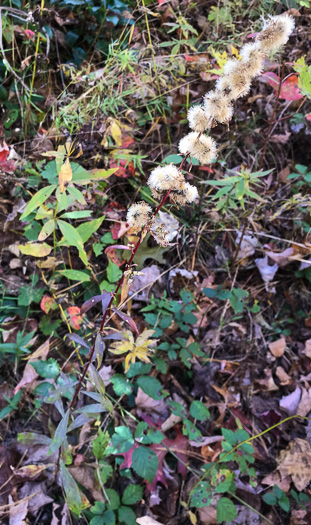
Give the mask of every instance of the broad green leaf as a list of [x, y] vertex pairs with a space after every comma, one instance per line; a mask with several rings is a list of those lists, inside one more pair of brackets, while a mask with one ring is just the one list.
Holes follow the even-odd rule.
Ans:
[[275, 495], [272, 493], [265, 493], [262, 498], [265, 503], [269, 505], [275, 505], [277, 503], [277, 499]]
[[112, 435], [111, 441], [112, 445], [109, 446], [106, 451], [107, 454], [111, 453], [115, 454], [127, 452], [134, 444], [134, 440], [131, 431], [127, 427], [123, 426], [115, 427], [115, 434]]
[[55, 221], [52, 219], [46, 222], [42, 228], [38, 236], [38, 240], [40, 241], [44, 241], [53, 231], [54, 229]]
[[156, 475], [158, 467], [158, 460], [157, 456], [153, 450], [149, 448], [143, 447], [139, 447], [134, 450], [132, 457], [132, 467], [137, 474], [151, 483]]
[[87, 282], [91, 280], [90, 275], [82, 271], [81, 271], [69, 269], [67, 270], [61, 270], [57, 272], [57, 273], [62, 275], [67, 278], [74, 281]]
[[136, 516], [134, 512], [130, 507], [122, 506], [118, 508], [118, 514], [119, 522], [123, 524], [130, 525], [136, 525]]
[[155, 378], [151, 376], [140, 376], [137, 381], [138, 386], [143, 390], [143, 392], [152, 398], [156, 400], [160, 400], [163, 397], [161, 393], [162, 387], [161, 383]]
[[198, 485], [191, 493], [191, 506], [196, 508], [200, 508], [209, 506], [211, 504], [212, 500], [212, 495], [210, 483], [206, 482], [207, 481], [203, 481], [198, 484]]
[[217, 504], [217, 518], [220, 524], [224, 521], [228, 523], [233, 520], [236, 516], [236, 510], [234, 505], [232, 501], [228, 498], [223, 497], [219, 500]]
[[56, 187], [56, 185], [50, 185], [43, 188], [37, 192], [36, 193], [32, 198], [27, 205], [25, 210], [21, 216], [20, 219], [22, 221], [31, 213], [42, 204], [43, 204], [52, 193]]
[[107, 509], [110, 510], [116, 510], [120, 505], [120, 499], [119, 495], [114, 489], [108, 488], [106, 491], [110, 503], [107, 503]]
[[168, 156], [164, 158], [162, 162], [164, 163], [168, 163], [179, 164], [182, 162], [183, 158], [181, 155], [175, 154], [171, 154], [173, 155], [168, 155]]
[[92, 235], [96, 232], [101, 225], [103, 221], [105, 218], [105, 216], [103, 216], [99, 218], [82, 224], [77, 227], [77, 230], [83, 242], [83, 243], [87, 242]]
[[24, 432], [26, 433], [22, 433], [18, 434], [18, 439], [17, 437], [18, 442], [27, 446], [40, 445], [48, 445], [52, 442], [51, 438], [42, 434], [40, 434], [29, 432]]
[[79, 516], [81, 512], [82, 506], [80, 492], [78, 486], [76, 482], [64, 464], [62, 460], [60, 460], [60, 477], [63, 489], [65, 493], [65, 498], [69, 509], [75, 514]]
[[122, 272], [118, 266], [110, 260], [107, 268], [107, 277], [109, 282], [112, 283], [118, 282], [122, 274]]
[[126, 488], [123, 493], [122, 498], [122, 503], [125, 505], [133, 505], [141, 500], [143, 496], [143, 487], [142, 487], [138, 485], [131, 484], [126, 487]]
[[191, 404], [190, 409], [190, 413], [192, 417], [201, 421], [207, 420], [210, 416], [210, 412], [209, 411], [203, 403], [199, 401], [193, 401]]
[[48, 360], [44, 361], [37, 361], [33, 362], [31, 361], [30, 363], [36, 371], [39, 376], [44, 378], [51, 379], [55, 379], [59, 374], [59, 366], [57, 362], [54, 358], [49, 358]]
[[88, 264], [87, 256], [83, 246], [83, 241], [77, 229], [76, 229], [70, 224], [61, 220], [58, 220], [58, 225], [66, 241], [70, 246], [74, 246], [78, 249], [80, 258], [85, 265], [89, 265]]
[[93, 443], [93, 452], [95, 457], [99, 460], [103, 459], [107, 447], [110, 439], [108, 432], [103, 433], [103, 432], [99, 427], [99, 431], [98, 434], [94, 440]]
[[68, 186], [67, 189], [68, 193], [76, 200], [80, 203], [84, 205], [86, 204], [85, 198], [84, 197], [82, 193], [78, 189], [73, 186]]
[[111, 377], [110, 381], [113, 385], [113, 389], [117, 396], [126, 395], [127, 395], [131, 394], [133, 389], [131, 384], [127, 378], [124, 375], [120, 374], [115, 374]]
[[70, 410], [69, 408], [62, 418], [59, 424], [56, 429], [53, 440], [49, 447], [47, 454], [47, 456], [49, 456], [55, 452], [57, 452], [66, 438], [67, 429], [68, 425]]

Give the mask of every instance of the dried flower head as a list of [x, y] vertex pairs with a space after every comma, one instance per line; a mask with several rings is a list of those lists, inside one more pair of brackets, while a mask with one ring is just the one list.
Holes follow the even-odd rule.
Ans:
[[184, 178], [182, 174], [177, 167], [172, 164], [165, 166], [159, 166], [152, 171], [148, 180], [148, 184], [152, 190], [156, 190], [158, 192], [167, 191], [171, 189], [179, 189], [183, 186], [184, 182]]
[[275, 51], [279, 48], [287, 43], [288, 39], [294, 28], [295, 24], [293, 17], [286, 14], [270, 17], [267, 21], [266, 19], [263, 29], [257, 36], [257, 41], [260, 42], [260, 46], [263, 51], [267, 53]]
[[187, 203], [189, 204], [193, 202], [195, 202], [193, 201], [199, 197], [198, 192], [196, 187], [186, 182], [183, 191], [175, 192], [174, 191], [171, 195], [171, 200], [176, 204], [183, 205]]
[[151, 347], [155, 345], [158, 342], [156, 340], [151, 338], [155, 332], [152, 330], [145, 330], [135, 341], [133, 335], [131, 331], [126, 331], [122, 333], [124, 340], [113, 343], [109, 349], [110, 352], [116, 355], [121, 355], [127, 353], [127, 355], [125, 358], [125, 374], [129, 369], [131, 363], [135, 363], [136, 359], [137, 358], [147, 363], [151, 363], [149, 357], [154, 351]]
[[188, 117], [189, 126], [192, 130], [199, 133], [203, 132], [207, 129], [210, 128], [210, 120], [208, 116], [205, 112], [202, 106], [194, 106], [189, 109], [187, 119]]
[[193, 157], [203, 164], [210, 164], [212, 160], [216, 157], [216, 144], [214, 140], [210, 137], [205, 135], [198, 137], [198, 133], [192, 132], [182, 138], [179, 144], [179, 149], [180, 153], [185, 154], [189, 153]]
[[251, 78], [253, 78], [261, 74], [263, 67], [264, 60], [266, 55], [264, 51], [262, 50], [259, 42], [245, 44], [242, 48], [240, 52], [242, 59], [241, 63], [247, 67], [248, 73]]
[[224, 76], [220, 78], [217, 82], [216, 86], [217, 90], [222, 91], [227, 96], [229, 100], [235, 100], [241, 96], [244, 96], [248, 92], [250, 87], [251, 77], [248, 68], [242, 61], [235, 59], [229, 59], [224, 68]]
[[210, 118], [212, 122], [214, 120], [220, 123], [225, 123], [229, 121], [232, 117], [233, 113], [233, 109], [230, 101], [230, 97], [226, 95], [223, 91], [215, 90], [207, 93], [204, 98], [204, 108], [206, 113]]
[[149, 230], [155, 220], [152, 214], [152, 209], [146, 202], [142, 201], [132, 205], [128, 210], [127, 215], [127, 221], [131, 227], [134, 233], [138, 233], [143, 228], [147, 226]]
[[151, 232], [152, 235], [156, 241], [161, 247], [165, 247], [169, 245], [169, 231], [165, 229], [165, 225], [166, 224], [162, 223], [160, 225], [155, 228]]

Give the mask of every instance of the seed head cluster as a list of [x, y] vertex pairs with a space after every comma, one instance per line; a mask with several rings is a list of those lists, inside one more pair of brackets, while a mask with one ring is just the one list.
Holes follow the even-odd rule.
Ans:
[[[188, 112], [188, 118], [189, 126], [193, 131], [180, 140], [179, 149], [182, 154], [187, 154], [195, 158], [203, 164], [210, 163], [212, 159], [210, 155], [204, 153], [203, 148], [205, 136], [203, 132], [210, 129], [218, 123], [225, 124], [229, 122], [233, 115], [233, 102], [248, 93], [253, 79], [262, 72], [265, 58], [272, 52], [276, 51], [285, 44], [294, 28], [294, 19], [289, 15], [285, 14], [271, 17], [264, 23], [263, 30], [257, 34], [255, 42], [245, 44], [240, 51], [241, 60], [235, 58], [228, 60], [224, 67], [223, 74], [216, 83], [216, 88], [205, 95], [201, 106], [191, 107]], [[215, 159], [216, 147], [212, 149]]]
[[[202, 106], [192, 106], [188, 112], [188, 121], [191, 132], [180, 140], [179, 150], [182, 155], [194, 157], [202, 164], [210, 164], [217, 156], [217, 148], [214, 140], [203, 132], [214, 127], [217, 123], [228, 124], [233, 115], [233, 102], [249, 92], [252, 80], [262, 72], [265, 58], [272, 52], [276, 51], [286, 43], [294, 28], [294, 19], [290, 16], [285, 14], [278, 16], [272, 16], [264, 23], [263, 30], [257, 34], [255, 42], [245, 44], [240, 51], [241, 59], [233, 58], [227, 61], [224, 67], [223, 74], [217, 81], [215, 89], [205, 94]], [[181, 206], [195, 202], [198, 197], [197, 188], [185, 181], [184, 176], [176, 166], [171, 165], [159, 166], [152, 171], [148, 180], [148, 184], [155, 199], [163, 199], [169, 190], [170, 201]], [[127, 221], [134, 233], [150, 231], [160, 245], [168, 246], [168, 233], [164, 224], [154, 227], [155, 218], [150, 206], [144, 202], [139, 202], [130, 207], [127, 214]]]

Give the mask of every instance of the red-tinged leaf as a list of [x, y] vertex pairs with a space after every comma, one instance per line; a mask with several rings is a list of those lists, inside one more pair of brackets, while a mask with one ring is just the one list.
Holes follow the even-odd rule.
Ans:
[[0, 162], [0, 170], [6, 173], [13, 173], [15, 170], [15, 164], [14, 160], [6, 160], [8, 161]]
[[27, 37], [29, 39], [33, 41], [35, 40], [35, 33], [31, 30], [27, 29], [26, 31], [25, 29], [25, 34]]
[[8, 156], [9, 152], [9, 148], [7, 144], [4, 139], [1, 141], [0, 142], [0, 163], [1, 163], [5, 162]]
[[102, 301], [103, 314], [107, 308], [110, 302], [111, 298], [111, 293], [105, 292], [104, 293], [100, 295], [94, 296], [85, 302], [83, 304], [80, 311], [82, 315], [83, 314], [87, 312], [89, 310], [99, 302]]
[[247, 38], [253, 38], [257, 36], [259, 34], [257, 33], [252, 33], [248, 35], [247, 34]]
[[41, 309], [47, 314], [50, 312], [48, 311], [54, 310], [57, 308], [57, 304], [53, 297], [47, 296], [49, 295], [44, 295], [41, 300], [40, 305]]
[[110, 168], [117, 168], [117, 171], [113, 174], [121, 178], [126, 178], [130, 176], [133, 176], [135, 172], [135, 167], [133, 162], [131, 161], [127, 163], [127, 159], [122, 159], [119, 161], [117, 161], [111, 158], [110, 163]]
[[75, 329], [78, 330], [80, 329], [80, 326], [83, 320], [81, 315], [80, 314], [80, 308], [75, 306], [74, 306], [67, 308], [67, 312], [70, 318], [69, 321], [70, 326]]
[[107, 254], [111, 251], [116, 249], [129, 250], [131, 251], [131, 248], [129, 246], [123, 245], [111, 245], [105, 249], [105, 254]]
[[125, 322], [129, 324], [131, 328], [133, 328], [139, 335], [139, 332], [136, 324], [134, 320], [129, 316], [123, 312], [115, 308], [111, 308], [114, 312], [116, 314]]
[[126, 149], [136, 141], [131, 137], [132, 136], [127, 135], [122, 138], [122, 143], [121, 147], [125, 149]]
[[[303, 98], [299, 91], [298, 84], [298, 79], [297, 75], [293, 75], [288, 78], [282, 82], [280, 93], [280, 99], [291, 101], [296, 100]], [[259, 77], [267, 83], [272, 86], [275, 90], [277, 92], [279, 88], [280, 78], [279, 76], [272, 72], [266, 72]]]
[[89, 346], [80, 336], [76, 334], [70, 334], [72, 333], [68, 334], [67, 335], [66, 337], [77, 344], [82, 346], [89, 350]]
[[212, 174], [213, 172], [214, 174], [214, 170], [211, 168], [207, 166], [199, 166], [199, 169], [205, 171], [206, 171]]
[[300, 94], [298, 86], [298, 79], [297, 75], [292, 75], [284, 81], [282, 83], [280, 98], [281, 98], [288, 101], [298, 100], [304, 97]]
[[[108, 259], [112, 262], [119, 267], [123, 264], [124, 264], [125, 260], [119, 258], [116, 251], [116, 248], [111, 247], [111, 250], [106, 254]], [[120, 229], [119, 232], [120, 234]]]
[[307, 119], [310, 123], [311, 121], [311, 113], [309, 113], [305, 115], [306, 121]]
[[260, 76], [260, 80], [261, 80], [270, 85], [276, 90], [278, 90], [280, 81], [281, 80], [279, 76], [272, 72], [265, 72]]

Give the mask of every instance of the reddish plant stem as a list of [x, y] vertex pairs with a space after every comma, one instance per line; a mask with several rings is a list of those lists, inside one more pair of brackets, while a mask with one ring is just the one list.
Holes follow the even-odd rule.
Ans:
[[[119, 291], [124, 281], [125, 273], [130, 267], [136, 254], [139, 247], [143, 239], [143, 236], [141, 236], [134, 248], [131, 256], [129, 260], [126, 264], [122, 275], [120, 279], [108, 305], [103, 315], [102, 321], [101, 323], [99, 332], [101, 333], [105, 325], [106, 320], [114, 299]], [[94, 340], [88, 361], [85, 366], [81, 377], [75, 391], [70, 407], [71, 411], [74, 408], [84, 380], [91, 362], [92, 362], [95, 350], [95, 342]], [[163, 206], [170, 194], [172, 190], [168, 190], [157, 208], [153, 215], [155, 217]], [[181, 169], [185, 159], [184, 159], [180, 166], [179, 170]]]

